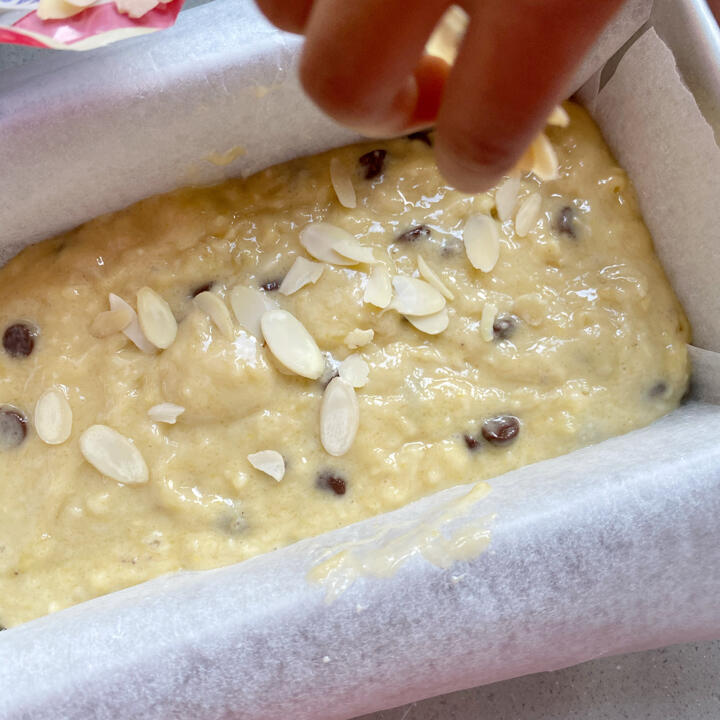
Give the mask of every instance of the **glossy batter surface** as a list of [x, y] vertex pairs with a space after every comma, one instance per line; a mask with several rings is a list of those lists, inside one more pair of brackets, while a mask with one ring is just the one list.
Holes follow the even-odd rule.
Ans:
[[[658, 262], [625, 173], [616, 166], [593, 123], [581, 109], [570, 108], [571, 124], [547, 131], [559, 156], [560, 179], [544, 182], [524, 175], [511, 219], [498, 220], [493, 191], [472, 197], [450, 190], [437, 174], [428, 137], [353, 146], [269, 169], [249, 179], [152, 198], [24, 251], [0, 271], [0, 332], [18, 323], [34, 330], [30, 353], [0, 350], [0, 405], [6, 405], [0, 451], [0, 624], [8, 626], [173, 570], [208, 568], [231, 563], [397, 507], [443, 487], [490, 477], [650, 423], [679, 404], [688, 380], [686, 320]], [[226, 303], [232, 288], [242, 285], [262, 290], [301, 321], [319, 347], [339, 361], [356, 352], [369, 364], [368, 383], [356, 390], [361, 425], [348, 452], [335, 458], [320, 443], [320, 411], [326, 378], [315, 380], [281, 372], [267, 345], [233, 321], [233, 338], [225, 337], [191, 297], [206, 284]], [[286, 297], [274, 289], [299, 255], [311, 259], [298, 240], [301, 229], [320, 220], [334, 223], [371, 248], [391, 275], [417, 276], [418, 255], [439, 275], [455, 299], [447, 300], [448, 328], [435, 336], [421, 333], [399, 313], [363, 302], [370, 265], [326, 265], [319, 280]], [[178, 322], [177, 336], [167, 349], [145, 355], [119, 331], [98, 339], [90, 330], [113, 292], [136, 307], [136, 292], [147, 285], [168, 302]], [[96, 423], [108, 426], [132, 441], [148, 467], [148, 482], [129, 485], [104, 477], [80, 453], [80, 434]], [[58, 444], [43, 443], [34, 424], [34, 408], [41, 395], [54, 387], [66, 397], [73, 414], [71, 436]], [[463, 245], [464, 229], [472, 214], [492, 217], [500, 239], [499, 260], [488, 273], [472, 267]], [[358, 207], [342, 207], [331, 184], [329, 166], [334, 156], [350, 174]], [[268, 448], [282, 454], [287, 468], [280, 482], [251, 466], [248, 455]], [[522, 237], [516, 233], [515, 212], [532, 192], [541, 197], [538, 219]], [[166, 401], [185, 408], [175, 425], [152, 421], [147, 410]], [[498, 443], [487, 421], [498, 416], [516, 417], [515, 436]], [[357, 158], [377, 148], [388, 151], [375, 177]], [[375, 331], [371, 343], [350, 350], [345, 337], [355, 329]], [[495, 306], [489, 337], [486, 306]]]

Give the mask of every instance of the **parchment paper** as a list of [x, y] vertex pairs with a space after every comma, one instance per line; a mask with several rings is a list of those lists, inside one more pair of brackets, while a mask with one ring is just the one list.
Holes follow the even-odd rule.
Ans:
[[[720, 336], [716, 308], [720, 256], [707, 241], [717, 237], [715, 214], [720, 194], [703, 121], [656, 35], [649, 33], [627, 52], [595, 99], [597, 116], [618, 157], [630, 169], [647, 214], [710, 187], [693, 206], [692, 232], [670, 215], [646, 218], [704, 349], [692, 350], [698, 369], [692, 402], [651, 426], [562, 457], [526, 467], [491, 481], [492, 491], [469, 508], [457, 509], [469, 486], [451, 488], [395, 512], [227, 568], [161, 578], [0, 633], [0, 717], [4, 719], [217, 718], [297, 719], [344, 718], [449, 691], [535, 671], [554, 669], [602, 655], [720, 636], [720, 549], [717, 526], [720, 509], [720, 421], [718, 362]], [[78, 220], [61, 202], [83, 190], [80, 212], [91, 215], [184, 180], [188, 166], [210, 153], [244, 145], [249, 151], [227, 167], [201, 167], [203, 180], [257, 168], [260, 155], [272, 162], [350, 139], [307, 106], [285, 67], [292, 67], [295, 43], [270, 31], [237, 2], [215, 1], [212, 12], [200, 7], [154, 43], [101, 55], [93, 74], [85, 63], [71, 64], [30, 92], [4, 79], [13, 112], [0, 115], [0, 155], [6, 163], [0, 180], [14, 201], [0, 214], [0, 236], [6, 244], [41, 236]], [[450, 517], [442, 533], [491, 532], [488, 550], [443, 569], [410, 550], [388, 578], [359, 577], [329, 604], [326, 585], [308, 581], [308, 572], [339, 547], [358, 559], [387, 552], [389, 538], [444, 514]], [[671, 151], [695, 142], [702, 143], [702, 160], [685, 151], [670, 182], [662, 172], [679, 160]], [[231, 22], [212, 36], [220, 10], [242, 25], [250, 43], [237, 50], [239, 31]], [[615, 32], [611, 53], [637, 30], [637, 16]], [[83, 103], [68, 100], [69, 87], [83, 88], [89, 123], [82, 127]], [[121, 78], [118, 90], [106, 87], [130, 63], [139, 74]], [[258, 101], [252, 87], [274, 88]], [[199, 38], [220, 42], [215, 54]], [[92, 179], [99, 197], [85, 197]], [[702, 264], [688, 265], [695, 252], [702, 253]], [[639, 114], [653, 102], [652, 119]], [[156, 153], [155, 143], [175, 154]], [[155, 75], [141, 64], [154, 61]], [[197, 54], [197, 67], [184, 59]], [[45, 181], [56, 170], [61, 180]]]

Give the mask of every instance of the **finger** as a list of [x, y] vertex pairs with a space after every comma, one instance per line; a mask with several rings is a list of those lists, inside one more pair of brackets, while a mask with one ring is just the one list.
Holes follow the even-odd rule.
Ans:
[[487, 188], [512, 167], [542, 127], [552, 108], [563, 99], [572, 72], [604, 25], [623, 0], [530, 0], [484, 0], [476, 5], [458, 56], [447, 82], [437, 124], [436, 149], [438, 166], [449, 182], [459, 189], [473, 193]]
[[313, 5], [313, 0], [256, 0], [260, 9], [273, 24], [285, 31], [299, 34], [303, 33]]
[[[449, 0], [425, 0], [411, 4], [411, 10], [405, 0], [316, 0], [306, 28], [306, 43], [300, 67], [301, 80], [310, 97], [326, 112], [339, 121], [357, 128], [390, 134], [399, 131], [408, 121], [418, 103], [421, 89], [414, 72], [423, 54], [425, 44]], [[420, 80], [428, 80], [427, 66], [420, 70]]]

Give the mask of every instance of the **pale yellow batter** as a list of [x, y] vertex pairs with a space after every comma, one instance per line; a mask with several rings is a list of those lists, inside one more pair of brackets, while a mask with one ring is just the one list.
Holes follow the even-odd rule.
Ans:
[[[436, 170], [430, 146], [421, 138], [354, 146], [266, 170], [249, 179], [153, 198], [26, 250], [0, 271], [0, 334], [13, 325], [27, 326], [10, 332], [0, 356], [0, 493], [0, 624], [9, 626], [170, 571], [213, 567], [241, 560], [399, 506], [442, 487], [489, 477], [647, 424], [679, 404], [688, 380], [686, 320], [655, 256], [626, 174], [617, 167], [585, 111], [570, 106], [570, 127], [547, 131], [559, 158], [561, 179], [543, 182], [524, 175], [517, 193], [507, 185], [499, 219], [494, 191], [470, 197], [447, 188]], [[340, 361], [355, 352], [367, 363], [368, 383], [355, 389], [360, 425], [345, 454], [330, 456], [322, 444], [320, 419], [324, 388], [332, 372], [313, 380], [282, 368], [272, 341], [244, 330], [230, 309], [231, 290], [239, 285], [262, 290], [303, 325], [320, 350]], [[424, 334], [393, 308], [381, 309], [363, 300], [373, 265], [326, 263], [319, 278], [286, 297], [276, 289], [298, 256], [315, 261], [299, 242], [301, 230], [322, 220], [349, 231], [392, 276], [418, 276], [419, 256], [442, 279], [444, 309], [431, 321], [436, 331], [446, 309], [449, 327], [435, 335]], [[177, 336], [156, 335], [168, 349], [144, 354], [123, 334], [101, 326], [111, 292], [138, 308], [137, 292], [146, 286], [168, 302], [177, 321]], [[110, 427], [129, 440], [148, 470], [130, 485], [106, 477], [82, 455], [80, 437], [94, 424]], [[230, 338], [194, 300], [192, 293], [208, 283], [231, 314]], [[53, 388], [50, 404], [62, 417], [63, 395], [72, 414], [72, 428], [66, 440], [61, 427], [35, 422], [36, 402]], [[286, 468], [280, 481], [253, 467], [247, 456], [266, 449], [278, 452]], [[174, 425], [152, 420], [147, 411], [168, 401], [184, 408]], [[495, 263], [484, 244], [490, 221], [499, 237], [499, 256]], [[479, 228], [482, 242], [468, 251], [486, 271], [474, 268], [462, 241]], [[498, 416], [517, 418], [493, 427], [507, 442], [494, 444], [487, 420]], [[375, 148], [387, 150], [386, 158], [357, 159]]]

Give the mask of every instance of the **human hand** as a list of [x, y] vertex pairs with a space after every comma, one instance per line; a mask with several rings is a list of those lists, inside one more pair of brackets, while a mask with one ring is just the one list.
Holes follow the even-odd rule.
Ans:
[[459, 189], [473, 193], [495, 184], [514, 164], [542, 128], [553, 107], [563, 98], [570, 75], [602, 28], [623, 0], [465, 0], [461, 3], [471, 18], [454, 66], [424, 53], [425, 43], [445, 11], [453, 4], [446, 0], [256, 0], [263, 12], [280, 28], [307, 36], [299, 71], [304, 88], [320, 108], [340, 122], [373, 136], [394, 136], [435, 124], [437, 164], [449, 182]]

